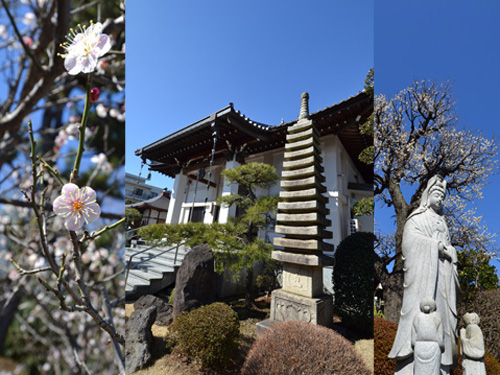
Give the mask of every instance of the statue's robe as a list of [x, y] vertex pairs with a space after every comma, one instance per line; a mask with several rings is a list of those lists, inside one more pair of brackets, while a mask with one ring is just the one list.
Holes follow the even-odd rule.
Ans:
[[[440, 314], [444, 332], [444, 345], [445, 349], [441, 357], [441, 365], [445, 367], [455, 367], [458, 363], [457, 340], [457, 316], [456, 307], [457, 293], [460, 292], [456, 265], [457, 261], [456, 251], [451, 245], [448, 229], [444, 218], [429, 208], [419, 208], [409, 216], [404, 229], [402, 248], [404, 263], [404, 292], [400, 319], [397, 334], [392, 348], [389, 357], [400, 361], [410, 358], [413, 354], [411, 343], [411, 328], [414, 317], [420, 311], [419, 306], [421, 300], [425, 297], [432, 297], [436, 302], [436, 311]], [[447, 246], [453, 261], [446, 260], [439, 257], [438, 245], [440, 241]]]
[[416, 314], [413, 321], [411, 338], [414, 352], [414, 375], [441, 375], [441, 355], [443, 344], [444, 334], [440, 316], [437, 312], [433, 312], [426, 314], [422, 312]]

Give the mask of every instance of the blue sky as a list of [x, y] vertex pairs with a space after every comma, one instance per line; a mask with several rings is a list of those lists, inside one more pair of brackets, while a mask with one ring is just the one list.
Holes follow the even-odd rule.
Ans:
[[[255, 1], [250, 3], [228, 1], [131, 1], [127, 3], [127, 171], [139, 174], [140, 160], [134, 154], [135, 150], [194, 122], [233, 102], [236, 108], [254, 120], [269, 124], [295, 119], [299, 111], [300, 95], [304, 90], [310, 92], [310, 110], [315, 111], [342, 100], [361, 90], [367, 70], [376, 65], [376, 92], [391, 96], [410, 84], [414, 78], [424, 79], [453, 80], [459, 126], [477, 129], [487, 137], [496, 137], [496, 92], [500, 85], [500, 74], [495, 74], [500, 64], [498, 21], [500, 17], [500, 4], [493, 0], [480, 0], [473, 3], [463, 0], [380, 0], [376, 2], [367, 0], [353, 2], [320, 0], [306, 4], [300, 1], [274, 2]], [[494, 233], [498, 230], [500, 203], [496, 193], [500, 184], [500, 176], [493, 176], [484, 191], [484, 199], [477, 202], [479, 212]], [[150, 184], [171, 188], [174, 180], [153, 172]], [[392, 224], [392, 219], [379, 208], [376, 220], [388, 229]], [[148, 175], [145, 167], [141, 175]]]
[[[436, 79], [443, 82], [448, 79], [454, 82], [453, 90], [460, 127], [471, 128], [481, 132], [486, 138], [494, 138], [498, 136], [498, 89], [500, 85], [500, 76], [498, 72], [500, 65], [500, 35], [498, 28], [500, 17], [500, 2], [492, 0], [481, 0], [473, 2], [462, 0], [414, 0], [410, 1], [390, 0], [377, 0], [375, 11], [375, 92], [392, 96], [410, 84], [413, 79]], [[476, 202], [480, 214], [492, 232], [498, 232], [500, 221], [498, 214], [500, 210], [500, 200], [497, 195], [500, 188], [500, 176], [496, 175], [490, 178], [490, 183], [484, 190], [484, 198]], [[393, 224], [386, 211], [376, 208], [376, 222], [386, 228]], [[500, 263], [495, 263], [498, 271]], [[499, 239], [496, 246], [500, 246]]]
[[[260, 0], [251, 2], [229, 1], [178, 1], [147, 0], [127, 2], [127, 36], [126, 167], [128, 172], [139, 174], [141, 160], [133, 154], [135, 150], [209, 115], [233, 102], [236, 108], [253, 120], [271, 125], [297, 118], [300, 107], [300, 94], [305, 91], [310, 93], [309, 110], [313, 112], [345, 99], [363, 89], [363, 82], [368, 71], [373, 65], [373, 0], [363, 0], [354, 2], [322, 0], [306, 3], [297, 0], [282, 2]], [[150, 184], [171, 189], [173, 180], [154, 172]], [[142, 176], [148, 175], [144, 166]]]

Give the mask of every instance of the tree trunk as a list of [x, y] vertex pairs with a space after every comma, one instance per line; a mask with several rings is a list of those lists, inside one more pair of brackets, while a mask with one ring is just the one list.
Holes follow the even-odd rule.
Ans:
[[254, 275], [253, 269], [249, 268], [246, 269], [245, 282], [245, 301], [246, 307], [251, 308], [255, 307], [255, 295], [253, 285], [253, 273]]
[[389, 187], [390, 194], [393, 202], [396, 215], [396, 230], [395, 237], [396, 247], [395, 252], [396, 256], [392, 272], [387, 274], [385, 279], [382, 283], [384, 290], [384, 315], [386, 319], [396, 322], [399, 322], [403, 294], [404, 272], [404, 263], [402, 255], [402, 244], [404, 228], [408, 214], [408, 206], [400, 189], [399, 183], [391, 183]]
[[7, 335], [8, 330], [16, 312], [17, 312], [18, 306], [22, 298], [23, 294], [22, 288], [18, 284], [14, 289], [4, 300], [0, 300], [0, 353], [3, 353], [5, 342]]

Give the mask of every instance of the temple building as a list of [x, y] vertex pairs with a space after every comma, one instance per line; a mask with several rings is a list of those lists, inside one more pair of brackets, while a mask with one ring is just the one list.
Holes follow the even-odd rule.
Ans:
[[[166, 223], [204, 222], [209, 223], [216, 221], [223, 223], [236, 214], [236, 209], [220, 207], [215, 204], [217, 197], [238, 192], [238, 186], [225, 184], [220, 171], [251, 162], [261, 162], [273, 165], [278, 175], [282, 175], [287, 129], [298, 120], [276, 125], [266, 125], [252, 120], [243, 115], [231, 104], [212, 114], [142, 148], [136, 150], [136, 154], [150, 169], [175, 179], [166, 218]], [[342, 239], [355, 231], [374, 231], [373, 216], [354, 217], [352, 211], [354, 203], [364, 197], [373, 196], [373, 166], [365, 164], [357, 159], [362, 150], [373, 144], [373, 137], [359, 133], [359, 125], [367, 121], [373, 110], [373, 99], [363, 91], [343, 101], [310, 114], [310, 119], [314, 122], [321, 147], [326, 191], [324, 195], [328, 212], [327, 220], [330, 225], [325, 229], [333, 233], [333, 238], [324, 240], [336, 247]], [[283, 236], [271, 227], [261, 236], [272, 243], [274, 238]], [[259, 195], [278, 195], [282, 189], [278, 183], [266, 191], [260, 189]], [[325, 270], [325, 287], [331, 289], [331, 271]], [[334, 255], [330, 252], [324, 255]]]

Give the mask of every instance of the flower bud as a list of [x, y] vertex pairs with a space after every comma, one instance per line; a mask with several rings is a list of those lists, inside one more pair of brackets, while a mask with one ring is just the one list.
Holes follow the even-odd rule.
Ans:
[[95, 87], [91, 89], [90, 96], [90, 100], [92, 103], [96, 102], [99, 98], [100, 92], [98, 88], [96, 87]]

